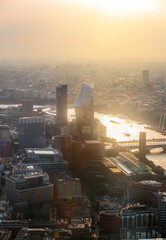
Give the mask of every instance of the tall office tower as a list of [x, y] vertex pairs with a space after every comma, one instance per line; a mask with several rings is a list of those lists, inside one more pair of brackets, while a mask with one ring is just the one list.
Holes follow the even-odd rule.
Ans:
[[33, 113], [33, 100], [31, 99], [23, 99], [22, 106], [22, 117], [32, 117]]
[[56, 117], [57, 123], [62, 124], [66, 124], [67, 122], [67, 85], [60, 85], [56, 87]]
[[19, 119], [19, 146], [20, 150], [26, 148], [41, 148], [46, 146], [45, 138], [44, 125], [43, 118], [39, 117], [25, 117]]
[[144, 160], [146, 156], [146, 132], [140, 132], [139, 137], [139, 158], [142, 160]]
[[93, 131], [94, 115], [93, 95], [92, 87], [85, 83], [83, 83], [83, 84], [78, 95], [75, 106], [76, 116], [76, 122], [77, 132], [77, 136], [82, 136], [83, 138], [90, 139], [92, 138]]
[[145, 84], [149, 83], [149, 70], [143, 70], [143, 81]]

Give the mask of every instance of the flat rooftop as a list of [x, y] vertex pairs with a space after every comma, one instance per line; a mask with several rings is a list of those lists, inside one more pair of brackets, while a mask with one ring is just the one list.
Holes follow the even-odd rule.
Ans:
[[38, 148], [26, 148], [25, 151], [27, 154], [43, 155], [52, 155], [59, 154], [59, 153], [56, 149], [50, 148], [42, 148], [44, 149]]
[[99, 144], [102, 143], [98, 140], [85, 140], [84, 142], [87, 144]]
[[160, 182], [150, 180], [146, 180], [144, 181], [140, 181], [137, 183], [144, 185], [157, 187], [161, 187], [163, 184]]

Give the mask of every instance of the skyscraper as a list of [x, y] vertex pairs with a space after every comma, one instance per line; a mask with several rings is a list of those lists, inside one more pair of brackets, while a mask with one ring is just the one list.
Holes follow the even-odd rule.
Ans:
[[146, 132], [140, 132], [139, 137], [139, 158], [142, 160], [144, 160], [146, 156]]
[[94, 113], [93, 98], [93, 94], [92, 87], [89, 85], [85, 83], [83, 83], [83, 84], [78, 95], [75, 106], [76, 115], [77, 133], [78, 136], [82, 136], [88, 138], [86, 139], [91, 139], [92, 137], [93, 131]]
[[46, 146], [45, 140], [44, 125], [43, 118], [39, 117], [25, 117], [19, 119], [19, 147], [20, 149], [29, 148], [41, 148]]
[[67, 122], [67, 85], [60, 85], [56, 87], [56, 119], [58, 124], [66, 124]]
[[143, 81], [145, 84], [149, 83], [149, 70], [143, 70]]
[[33, 113], [33, 100], [31, 99], [23, 99], [22, 106], [22, 117], [32, 117]]

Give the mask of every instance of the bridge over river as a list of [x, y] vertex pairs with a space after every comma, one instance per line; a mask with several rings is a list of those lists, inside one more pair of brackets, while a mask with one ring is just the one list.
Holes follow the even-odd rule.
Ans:
[[[146, 141], [146, 145], [147, 149], [159, 148], [161, 147], [165, 149], [166, 149], [166, 138], [161, 138], [163, 139], [147, 139]], [[139, 140], [134, 140], [130, 141], [120, 141], [119, 140], [118, 145], [124, 147], [131, 149], [139, 148]]]

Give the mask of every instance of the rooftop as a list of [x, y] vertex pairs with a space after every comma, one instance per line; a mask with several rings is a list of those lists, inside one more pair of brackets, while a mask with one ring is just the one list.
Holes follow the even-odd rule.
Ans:
[[44, 149], [40, 148], [26, 148], [25, 151], [27, 154], [43, 155], [52, 155], [59, 154], [59, 153], [56, 149], [50, 148], [42, 148]]
[[160, 182], [149, 180], [146, 180], [138, 182], [139, 184], [152, 186], [157, 187], [161, 187], [163, 184]]

